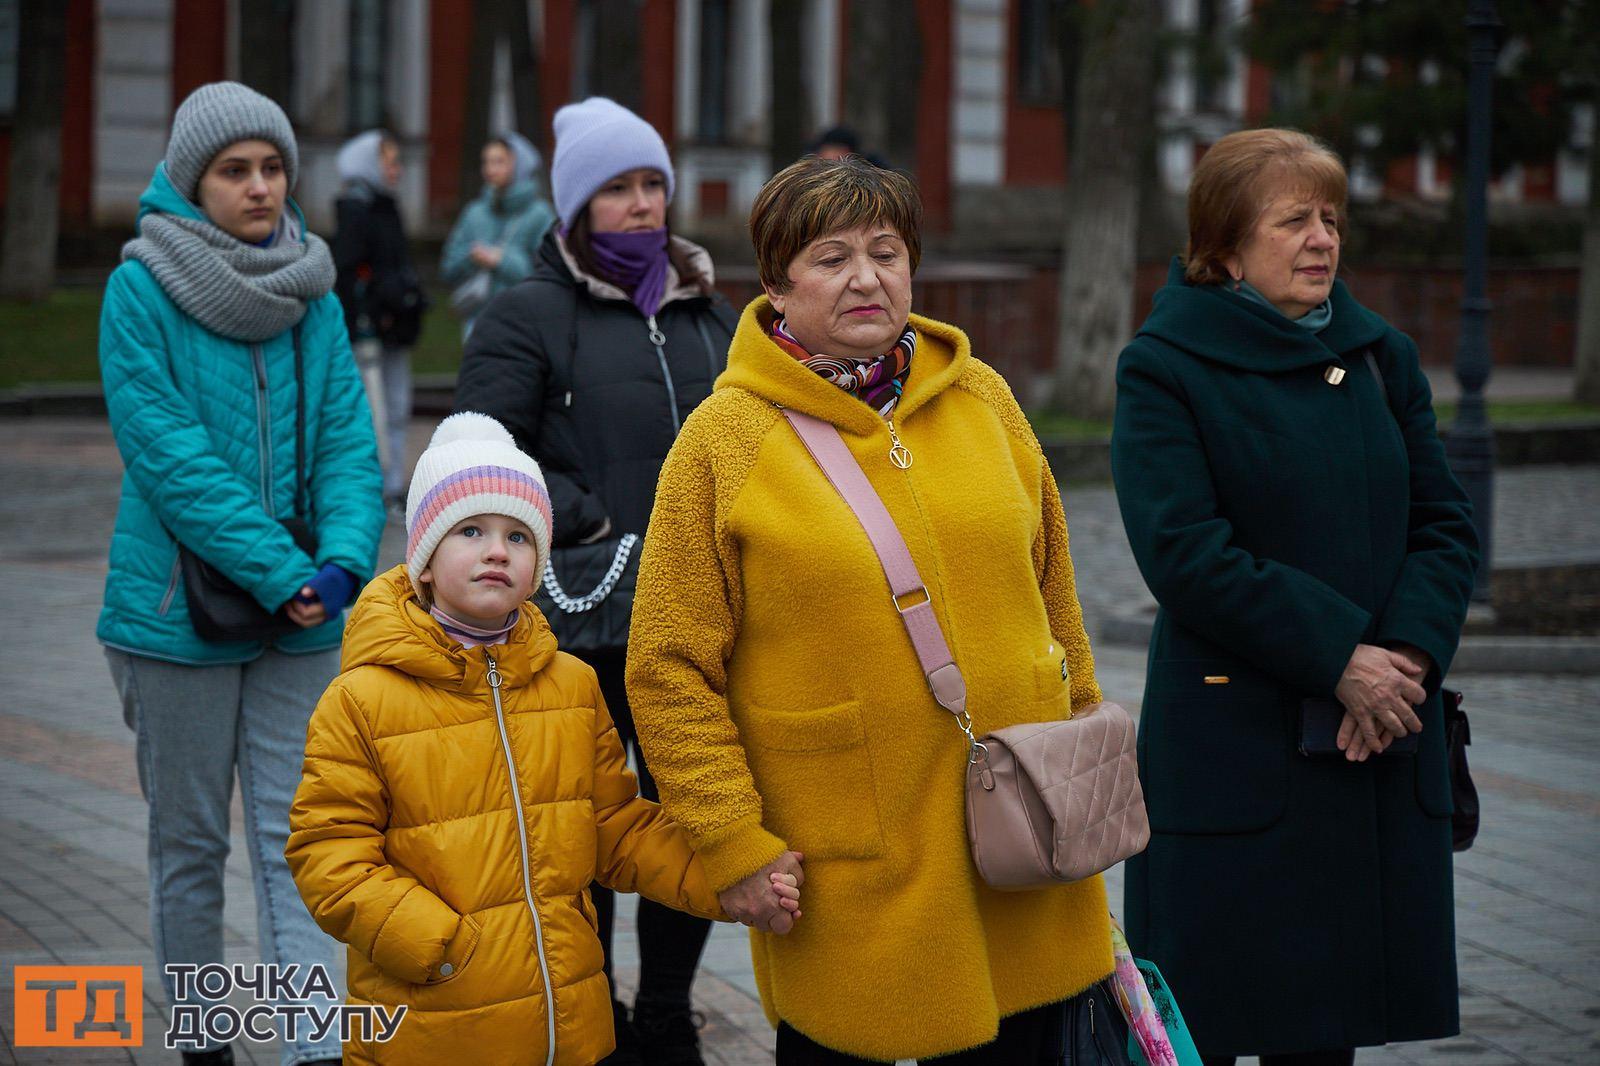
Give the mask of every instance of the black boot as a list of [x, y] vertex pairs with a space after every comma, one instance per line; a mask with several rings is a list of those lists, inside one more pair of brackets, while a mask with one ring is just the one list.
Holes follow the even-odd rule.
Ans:
[[635, 1028], [630, 1022], [627, 1007], [614, 999], [612, 1002], [616, 1040], [616, 1048], [610, 1055], [600, 1061], [596, 1066], [642, 1066], [640, 1043]]
[[681, 1004], [670, 1005], [639, 999], [634, 1009], [634, 1025], [640, 1041], [645, 1066], [705, 1066], [700, 1051], [698, 1031], [705, 1026], [704, 1015]]
[[182, 1052], [182, 1059], [184, 1066], [234, 1066], [235, 1059], [230, 1045], [224, 1044], [212, 1049], [200, 1052]]

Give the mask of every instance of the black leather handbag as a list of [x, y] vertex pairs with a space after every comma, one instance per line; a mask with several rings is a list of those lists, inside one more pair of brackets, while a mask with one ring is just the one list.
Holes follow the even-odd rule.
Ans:
[[1063, 1004], [1064, 1013], [1061, 1049], [1057, 1061], [1061, 1066], [1132, 1066], [1128, 1051], [1129, 1027], [1109, 986], [1110, 978], [1094, 984]]
[[[180, 541], [177, 546], [190, 623], [202, 639], [214, 642], [267, 641], [299, 629], [282, 608], [268, 613], [250, 594]], [[308, 515], [307, 490], [304, 462], [305, 442], [305, 397], [300, 326], [293, 329], [296, 388], [296, 470], [295, 517], [279, 520], [301, 550], [314, 558], [317, 544]]]
[[1458, 690], [1441, 689], [1444, 708], [1445, 734], [1453, 804], [1452, 825], [1453, 850], [1457, 852], [1468, 850], [1474, 842], [1479, 829], [1480, 813], [1478, 793], [1470, 773], [1465, 749], [1471, 742], [1470, 729], [1467, 718], [1461, 707], [1464, 697]]
[[548, 620], [561, 649], [570, 653], [619, 652], [626, 647], [638, 575], [641, 540], [638, 534], [633, 533], [553, 550], [544, 573], [541, 587], [536, 590], [535, 603]]

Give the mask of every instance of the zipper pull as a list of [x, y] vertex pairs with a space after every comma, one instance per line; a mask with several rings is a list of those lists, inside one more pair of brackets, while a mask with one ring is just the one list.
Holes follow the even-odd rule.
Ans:
[[1087, 1000], [1090, 1032], [1092, 1037], [1096, 1035], [1095, 1017], [1095, 1013], [1094, 1009], [1095, 1001], [1092, 996]]
[[897, 434], [893, 421], [890, 418], [887, 422], [892, 444], [889, 454], [889, 458], [892, 464], [903, 470], [909, 469], [913, 461], [912, 453], [903, 444]]
[[659, 328], [654, 314], [647, 317], [647, 323], [649, 331], [649, 339], [652, 344], [659, 348], [665, 344], [666, 338], [663, 332]]
[[498, 691], [500, 687], [502, 679], [499, 673], [495, 659], [486, 649], [485, 654], [487, 665], [487, 679], [492, 689]]

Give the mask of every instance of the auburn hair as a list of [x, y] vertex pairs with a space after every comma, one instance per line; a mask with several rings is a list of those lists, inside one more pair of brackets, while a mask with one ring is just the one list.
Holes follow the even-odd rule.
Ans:
[[1185, 256], [1185, 279], [1192, 284], [1221, 284], [1231, 280], [1224, 262], [1236, 253], [1249, 236], [1262, 212], [1278, 196], [1288, 192], [1336, 204], [1339, 228], [1343, 228], [1348, 200], [1348, 180], [1345, 168], [1333, 150], [1317, 138], [1293, 129], [1266, 128], [1229, 133], [1210, 147], [1195, 168], [1188, 194], [1188, 243]]

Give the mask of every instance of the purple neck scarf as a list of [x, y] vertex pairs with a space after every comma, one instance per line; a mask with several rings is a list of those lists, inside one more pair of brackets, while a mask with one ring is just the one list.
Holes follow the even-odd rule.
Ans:
[[661, 304], [665, 291], [669, 264], [667, 227], [652, 230], [629, 232], [599, 232], [590, 234], [590, 244], [594, 260], [603, 277], [629, 293], [633, 303], [646, 318], [654, 316]]

